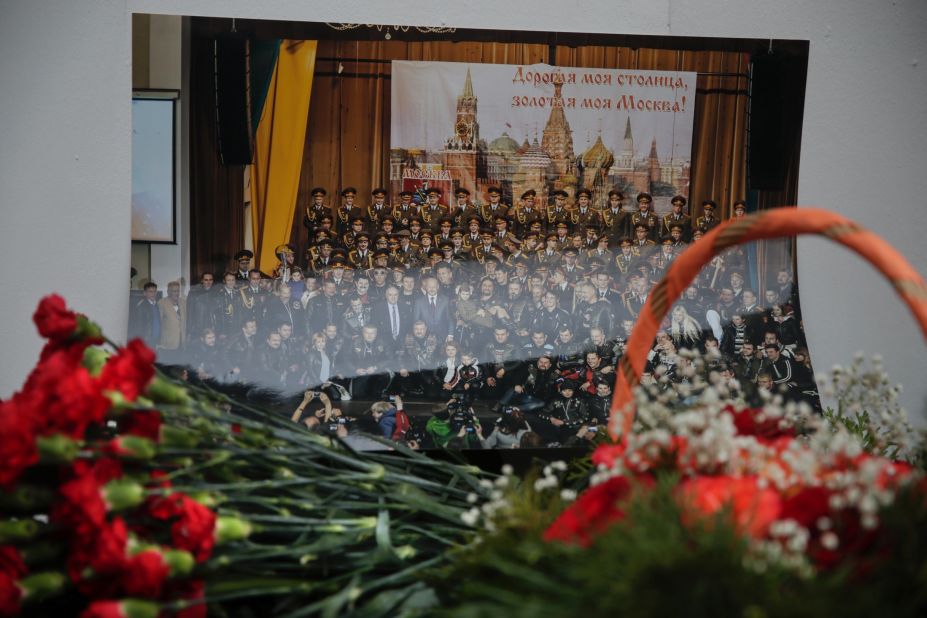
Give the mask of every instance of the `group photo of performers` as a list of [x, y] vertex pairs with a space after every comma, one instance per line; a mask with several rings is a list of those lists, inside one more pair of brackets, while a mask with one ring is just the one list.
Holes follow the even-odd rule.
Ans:
[[[228, 271], [203, 273], [185, 296], [180, 282], [168, 282], [163, 298], [155, 282], [147, 283], [131, 314], [130, 334], [144, 339], [166, 364], [184, 366], [195, 379], [247, 384], [287, 394], [312, 393], [324, 407], [316, 416], [327, 421], [340, 401], [385, 403], [371, 426], [385, 438], [410, 439], [416, 446], [474, 448], [575, 445], [588, 442], [606, 427], [616, 364], [652, 287], [684, 250], [721, 222], [716, 201], [702, 199], [693, 217], [687, 197], [675, 195], [668, 213], [656, 215], [651, 194], [608, 191], [606, 203], [594, 204], [590, 190], [553, 191], [549, 203], [540, 204], [533, 189], [525, 192], [512, 204], [502, 203], [502, 190], [494, 186], [476, 200], [463, 186], [450, 195], [429, 187], [392, 196], [379, 187], [364, 201], [351, 186], [334, 194], [319, 186], [311, 191], [311, 202], [299, 206], [309, 245], [303, 256], [287, 243], [276, 248], [279, 262], [274, 269], [256, 270], [253, 253], [245, 248], [231, 257]], [[719, 385], [732, 395], [755, 399], [765, 392], [817, 406], [813, 375], [801, 325], [797, 293], [791, 268], [777, 269], [758, 279], [744, 248], [734, 247], [712, 262], [674, 304], [653, 346], [643, 382], [680, 397], [692, 396], [694, 384]], [[396, 434], [396, 414], [405, 417], [402, 401], [435, 403], [429, 417], [413, 417], [409, 436]], [[746, 202], [738, 200], [729, 207], [732, 217], [745, 216]], [[705, 362], [695, 362], [686, 351], [697, 352]]]

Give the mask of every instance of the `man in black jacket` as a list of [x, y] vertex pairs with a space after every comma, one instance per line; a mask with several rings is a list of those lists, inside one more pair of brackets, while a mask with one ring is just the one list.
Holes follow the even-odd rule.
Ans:
[[363, 327], [361, 334], [352, 346], [353, 369], [351, 373], [355, 376], [352, 381], [351, 390], [354, 399], [379, 398], [388, 382], [388, 377], [385, 373], [385, 366], [388, 355], [384, 345], [377, 339], [378, 332], [376, 326], [368, 325]]
[[559, 396], [555, 399], [536, 415], [540, 422], [535, 423], [529, 421], [533, 429], [540, 434], [549, 442], [557, 442], [561, 444], [571, 437], [577, 434], [580, 428], [589, 424], [589, 412], [585, 402], [575, 396], [577, 386], [575, 382], [568, 380], [561, 383]]

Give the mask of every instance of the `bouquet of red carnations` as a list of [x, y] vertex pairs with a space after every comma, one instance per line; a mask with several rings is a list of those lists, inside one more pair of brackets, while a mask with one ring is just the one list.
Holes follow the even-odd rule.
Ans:
[[35, 615], [102, 617], [206, 616], [208, 607], [225, 614], [252, 613], [298, 616], [319, 613], [342, 614], [374, 608], [387, 613], [428, 605], [427, 588], [416, 575], [421, 569], [442, 564], [446, 549], [472, 533], [460, 520], [469, 491], [484, 491], [470, 471], [404, 450], [401, 455], [355, 453], [339, 442], [310, 433], [284, 415], [156, 374], [154, 354], [136, 339], [123, 348], [105, 347], [100, 329], [85, 317], [67, 309], [61, 297], [51, 296], [41, 302], [33, 318], [46, 343], [38, 363], [20, 391], [0, 406], [0, 616]]
[[[0, 405], [0, 432], [4, 456], [0, 463], [0, 499], [5, 514], [0, 527], [0, 615], [35, 611], [63, 590], [86, 601], [85, 616], [156, 616], [161, 603], [176, 608], [179, 616], [205, 615], [205, 606], [194, 602], [203, 595], [203, 581], [192, 575], [195, 565], [209, 560], [216, 543], [247, 536], [249, 524], [234, 517], [225, 518], [185, 492], [172, 490], [169, 471], [147, 465], [158, 447], [169, 447], [173, 441], [153, 403], [184, 395], [166, 383], [154, 380], [154, 354], [137, 340], [110, 356], [97, 347], [102, 341], [100, 330], [86, 318], [67, 310], [61, 297], [51, 296], [42, 301], [34, 317], [41, 335], [48, 339], [39, 362], [20, 391]], [[152, 399], [139, 402], [144, 393]]]

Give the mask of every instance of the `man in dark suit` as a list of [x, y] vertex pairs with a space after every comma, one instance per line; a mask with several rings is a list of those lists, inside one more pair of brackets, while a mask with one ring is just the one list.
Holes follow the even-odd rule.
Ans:
[[344, 311], [344, 300], [337, 292], [337, 287], [334, 281], [325, 280], [322, 285], [322, 293], [310, 300], [309, 307], [310, 321], [310, 334], [324, 329], [326, 325], [331, 324], [340, 325], [342, 315]]
[[453, 331], [454, 325], [450, 313], [450, 304], [447, 297], [439, 294], [439, 284], [437, 278], [429, 276], [422, 284], [426, 294], [416, 299], [414, 305], [413, 320], [425, 322], [429, 332], [437, 336], [439, 340], [443, 338], [449, 340], [453, 338]]
[[397, 354], [402, 350], [406, 335], [410, 332], [412, 323], [412, 313], [406, 305], [399, 302], [400, 290], [392, 285], [387, 287], [384, 298], [372, 305], [371, 317], [372, 323], [377, 326], [382, 340], [390, 352]]
[[143, 288], [143, 297], [133, 308], [131, 316], [129, 333], [130, 337], [140, 338], [153, 350], [157, 347], [160, 337], [161, 329], [160, 314], [158, 309], [157, 286], [154, 282], [147, 282]]

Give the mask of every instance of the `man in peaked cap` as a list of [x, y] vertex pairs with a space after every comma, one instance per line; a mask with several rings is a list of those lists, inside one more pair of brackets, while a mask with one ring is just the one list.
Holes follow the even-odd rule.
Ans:
[[429, 187], [426, 192], [427, 199], [421, 210], [421, 214], [424, 224], [433, 232], [437, 231], [441, 219], [447, 215], [447, 208], [440, 203], [440, 199], [442, 195], [442, 191], [435, 187]]
[[511, 208], [508, 213], [508, 218], [515, 223], [519, 235], [524, 235], [530, 228], [532, 223], [542, 221], [542, 214], [539, 208], [535, 206], [536, 192], [534, 189], [529, 189], [521, 194], [520, 204]]
[[706, 233], [715, 227], [720, 224], [720, 220], [716, 215], [717, 205], [715, 201], [709, 199], [702, 202], [703, 215], [697, 218], [695, 227], [705, 233]]
[[746, 204], [744, 200], [739, 199], [734, 202], [732, 207], [733, 211], [732, 218], [743, 218], [746, 214]]
[[327, 271], [331, 263], [333, 251], [333, 242], [329, 239], [322, 239], [317, 243], [315, 253], [311, 249], [307, 252], [310, 254], [310, 269], [315, 273], [319, 273]]
[[638, 206], [638, 211], [632, 214], [629, 221], [630, 228], [636, 232], [637, 225], [643, 224], [647, 226], [647, 238], [655, 242], [659, 235], [660, 229], [660, 223], [657, 218], [652, 209], [652, 196], [646, 192], [642, 192], [637, 195], [636, 199]]
[[254, 255], [252, 251], [246, 249], [242, 249], [235, 254], [234, 258], [237, 264], [236, 276], [236, 280], [248, 282], [248, 274], [251, 268], [251, 260], [253, 259]]
[[492, 186], [488, 188], [487, 192], [488, 198], [488, 202], [482, 205], [480, 209], [480, 216], [482, 217], [484, 224], [492, 224], [494, 217], [499, 214], [505, 214], [508, 209], [501, 201], [502, 192], [499, 187]]
[[455, 216], [457, 220], [457, 224], [460, 226], [466, 225], [467, 221], [474, 216], [479, 216], [479, 209], [470, 199], [471, 194], [469, 190], [463, 187], [459, 187], [455, 192], [456, 202], [456, 209]]
[[471, 248], [471, 256], [482, 264], [487, 257], [491, 255], [494, 236], [492, 229], [487, 227], [480, 230], [480, 243]]
[[493, 218], [494, 234], [494, 242], [495, 242], [501, 245], [504, 241], [510, 238], [515, 238], [511, 231], [509, 229], [509, 222], [506, 216], [502, 214], [498, 214]]
[[399, 193], [399, 203], [393, 209], [393, 216], [396, 220], [397, 224], [402, 228], [407, 229], [411, 218], [420, 216], [420, 210], [418, 205], [414, 203], [412, 199], [413, 195], [412, 191], [404, 190]]
[[348, 260], [356, 269], [367, 270], [373, 266], [373, 257], [372, 252], [369, 248], [370, 235], [366, 232], [361, 232], [356, 236], [354, 248], [348, 252]]
[[390, 208], [386, 203], [387, 190], [380, 188], [375, 188], [371, 193], [373, 201], [367, 210], [367, 218], [370, 222], [372, 227], [378, 226], [384, 217], [390, 214]]
[[311, 189], [311, 202], [306, 208], [306, 212], [303, 220], [304, 224], [309, 228], [311, 237], [313, 229], [318, 226], [322, 217], [331, 214], [330, 210], [324, 202], [327, 192], [323, 187], [315, 187]]
[[444, 215], [439, 221], [438, 226], [438, 230], [435, 236], [435, 243], [446, 240], [450, 240], [451, 231], [454, 227], [452, 218]]
[[671, 226], [678, 225], [682, 227], [682, 234], [684, 242], [688, 242], [691, 235], [691, 228], [692, 224], [691, 217], [685, 213], [685, 208], [687, 201], [685, 197], [681, 195], [675, 195], [671, 201], [672, 211], [662, 218], [662, 222], [661, 235], [666, 236], [671, 234]]
[[582, 189], [577, 192], [577, 201], [576, 206], [573, 210], [571, 218], [573, 225], [573, 231], [585, 231], [586, 228], [593, 225], [599, 226], [601, 222], [600, 214], [593, 206], [591, 202], [592, 198], [592, 192], [588, 189]]
[[335, 222], [340, 232], [345, 233], [349, 230], [352, 219], [359, 217], [364, 221], [365, 217], [364, 210], [355, 204], [355, 199], [357, 192], [356, 188], [352, 187], [346, 187], [341, 192], [342, 203], [335, 212], [336, 218]]
[[464, 246], [468, 248], [472, 248], [480, 243], [480, 237], [481, 219], [479, 215], [472, 215], [465, 220], [466, 226], [466, 232], [464, 233], [463, 242]]
[[558, 189], [552, 192], [553, 204], [549, 205], [546, 210], [546, 230], [550, 232], [555, 230], [555, 227], [558, 222], [570, 222], [571, 218], [571, 214], [566, 202], [569, 193], [562, 189]]
[[344, 248], [349, 249], [354, 248], [358, 235], [365, 231], [366, 219], [361, 216], [357, 216], [350, 219], [350, 229], [342, 235], [341, 243]]
[[608, 192], [608, 203], [602, 211], [602, 216], [603, 222], [614, 242], [627, 233], [628, 218], [628, 214], [623, 208], [624, 195], [618, 190], [613, 189]]

